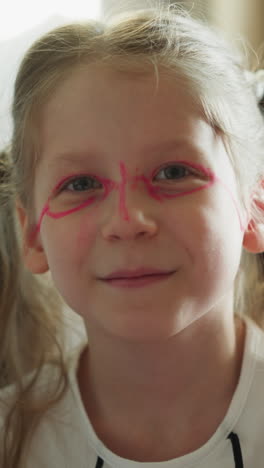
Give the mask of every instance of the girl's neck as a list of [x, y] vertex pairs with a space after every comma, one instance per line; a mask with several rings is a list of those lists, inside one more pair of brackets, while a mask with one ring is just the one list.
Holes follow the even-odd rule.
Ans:
[[[121, 456], [138, 459], [132, 455], [138, 454], [139, 460], [156, 461], [175, 457], [196, 449], [208, 440], [224, 417], [233, 395], [239, 378], [243, 353], [244, 329], [242, 322], [233, 318], [222, 320], [212, 319], [209, 314], [165, 342], [156, 344], [128, 343], [105, 336], [104, 340], [89, 336], [90, 345], [81, 358], [78, 375], [80, 389], [84, 405], [96, 432], [106, 445]], [[162, 453], [156, 451], [157, 443], [162, 438], [163, 442], [162, 446]], [[175, 448], [175, 436], [179, 442]]]

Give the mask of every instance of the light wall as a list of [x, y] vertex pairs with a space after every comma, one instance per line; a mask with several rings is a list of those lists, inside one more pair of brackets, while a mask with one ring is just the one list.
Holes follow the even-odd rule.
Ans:
[[239, 37], [244, 38], [252, 49], [252, 53], [254, 56], [254, 51], [259, 52], [264, 43], [264, 0], [208, 0], [208, 5], [209, 19], [215, 24], [225, 30], [228, 36], [233, 39]]
[[102, 12], [105, 14], [122, 12], [130, 8], [142, 8], [151, 6], [156, 3], [178, 3], [186, 6], [189, 11], [195, 16], [204, 18], [208, 18], [211, 23], [216, 25], [225, 31], [230, 38], [235, 39], [243, 36], [249, 43], [253, 50], [258, 51], [262, 44], [264, 49], [264, 0], [183, 0], [179, 1], [165, 0], [101, 0]]
[[170, 3], [169, 0], [121, 0], [123, 1], [117, 0], [101, 0], [101, 10], [103, 14], [104, 15], [119, 13], [129, 10], [136, 9], [141, 9], [150, 7], [156, 4], [164, 3], [166, 5]]

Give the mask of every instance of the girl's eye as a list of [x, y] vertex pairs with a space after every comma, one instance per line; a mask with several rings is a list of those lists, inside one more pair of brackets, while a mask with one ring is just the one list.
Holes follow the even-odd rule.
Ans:
[[60, 188], [60, 192], [64, 191], [79, 192], [88, 191], [96, 188], [100, 188], [103, 186], [102, 185], [99, 181], [92, 177], [88, 176], [79, 176], [64, 183], [62, 187]]
[[158, 174], [163, 174], [159, 177], [155, 176], [155, 179], [162, 180], [166, 180], [170, 179], [174, 180], [181, 179], [191, 174], [191, 171], [186, 167], [182, 165], [178, 165], [174, 164], [176, 165], [170, 165], [160, 170]]

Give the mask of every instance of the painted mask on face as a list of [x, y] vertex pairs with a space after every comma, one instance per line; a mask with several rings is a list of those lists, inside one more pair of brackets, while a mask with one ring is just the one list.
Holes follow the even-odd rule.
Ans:
[[[40, 230], [44, 216], [48, 216], [56, 220], [98, 203], [102, 203], [111, 193], [115, 189], [119, 194], [119, 212], [125, 221], [129, 221], [129, 214], [126, 205], [126, 191], [128, 186], [133, 190], [137, 189], [139, 183], [143, 183], [149, 196], [161, 203], [166, 199], [170, 199], [180, 197], [187, 196], [204, 189], [210, 188], [214, 183], [219, 182], [229, 194], [236, 208], [240, 222], [241, 230], [245, 230], [243, 224], [236, 201], [228, 188], [210, 169], [198, 164], [190, 163], [185, 161], [170, 162], [164, 166], [154, 170], [149, 178], [144, 175], [129, 176], [127, 168], [123, 162], [119, 163], [121, 182], [117, 182], [91, 174], [84, 173], [72, 174], [65, 177], [56, 185], [42, 210], [39, 220], [32, 232], [32, 241]], [[156, 183], [163, 179], [172, 180], [173, 184], [170, 188], [165, 190]], [[158, 178], [156, 177], [163, 172], [165, 177]]]

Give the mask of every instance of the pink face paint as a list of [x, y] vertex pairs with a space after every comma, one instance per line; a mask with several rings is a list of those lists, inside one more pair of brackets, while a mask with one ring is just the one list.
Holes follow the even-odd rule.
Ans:
[[[73, 174], [63, 178], [55, 187], [52, 191], [52, 193], [42, 210], [39, 220], [37, 224], [33, 229], [30, 238], [33, 240], [40, 230], [41, 225], [44, 217], [46, 215], [54, 219], [59, 219], [66, 216], [71, 214], [85, 207], [92, 205], [96, 201], [96, 197], [92, 197], [72, 209], [55, 212], [50, 209], [50, 206], [52, 198], [63, 185], [66, 181], [70, 181], [73, 177], [81, 176], [85, 174]], [[115, 187], [115, 183], [108, 179], [106, 179], [96, 176], [96, 178], [101, 183], [104, 188], [104, 193], [102, 197], [103, 201], [108, 195]], [[94, 177], [91, 173], [89, 176]]]
[[[237, 204], [231, 192], [219, 178], [209, 169], [199, 164], [191, 163], [184, 161], [176, 161], [172, 162], [168, 162], [164, 168], [170, 165], [181, 165], [194, 170], [200, 173], [200, 177], [205, 176], [205, 183], [198, 187], [188, 190], [183, 191], [172, 194], [165, 194], [163, 189], [154, 185], [152, 181], [153, 177], [158, 171], [154, 170], [149, 178], [144, 175], [137, 175], [131, 178], [131, 187], [135, 190], [139, 182], [143, 182], [149, 195], [157, 201], [161, 202], [165, 199], [171, 199], [192, 194], [196, 192], [211, 187], [217, 180], [227, 190], [234, 204], [239, 217], [241, 229], [244, 230], [244, 228], [238, 208]], [[124, 220], [129, 221], [129, 215], [126, 207], [125, 196], [126, 189], [129, 179], [128, 173], [125, 164], [121, 161], [119, 165], [121, 180], [120, 184], [109, 179], [103, 178], [89, 174], [90, 177], [93, 177], [99, 181], [104, 189], [104, 193], [100, 200], [104, 201], [113, 190], [119, 190], [119, 211]], [[94, 196], [83, 202], [79, 205], [71, 209], [55, 212], [50, 209], [51, 200], [56, 194], [66, 181], [70, 181], [72, 178], [88, 174], [73, 174], [73, 175], [65, 177], [57, 184], [42, 211], [38, 222], [32, 233], [34, 237], [39, 232], [44, 216], [46, 215], [54, 219], [59, 219], [91, 205], [98, 199]]]
[[[124, 163], [120, 161], [120, 172], [122, 181], [120, 184], [116, 184], [116, 189], [119, 190], [119, 208], [120, 214], [125, 220], [129, 221], [129, 216], [128, 211], [126, 207], [125, 200], [125, 194], [126, 186], [128, 182], [129, 178], [128, 177], [126, 168]], [[156, 199], [156, 200], [161, 201], [161, 197], [155, 193], [155, 188], [151, 184], [148, 178], [142, 175], [143, 176], [136, 176], [132, 178], [132, 182], [131, 187], [135, 190], [138, 181], [143, 181], [147, 188], [149, 195]]]
[[143, 181], [145, 185], [150, 196], [158, 201], [162, 201], [162, 197], [157, 193], [157, 188], [152, 186], [150, 180], [151, 179], [149, 179], [143, 175], [139, 176], [136, 176], [134, 179], [134, 187], [135, 187], [137, 182], [142, 181]]
[[127, 171], [124, 163], [120, 162], [119, 164], [121, 177], [121, 182], [117, 188], [119, 189], [119, 209], [121, 217], [123, 214], [123, 219], [129, 221], [129, 216], [127, 208], [126, 210], [125, 197], [126, 185], [128, 180]]
[[[215, 182], [216, 178], [214, 174], [210, 169], [203, 166], [199, 164], [192, 163], [190, 164], [189, 162], [185, 161], [177, 161], [177, 165], [182, 165], [196, 170], [206, 177], [207, 180], [208, 178], [208, 182], [201, 186], [190, 190], [181, 191], [180, 193], [170, 194], [162, 194], [162, 197], [165, 198], [169, 199], [170, 198], [174, 198], [191, 194], [209, 187]], [[155, 175], [156, 171], [153, 171], [152, 176], [152, 177]], [[172, 162], [167, 164], [170, 165], [176, 164]], [[156, 187], [156, 191], [159, 190]]]

